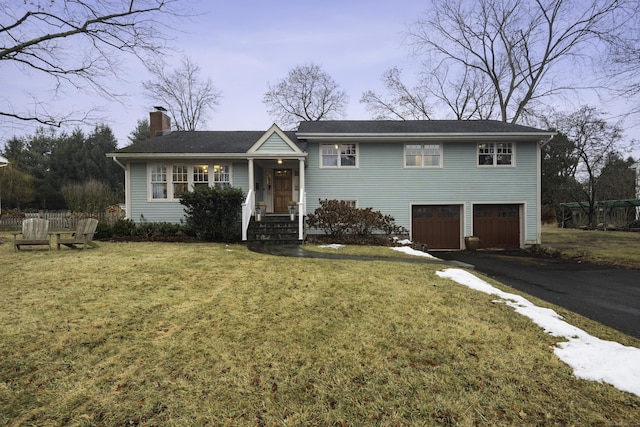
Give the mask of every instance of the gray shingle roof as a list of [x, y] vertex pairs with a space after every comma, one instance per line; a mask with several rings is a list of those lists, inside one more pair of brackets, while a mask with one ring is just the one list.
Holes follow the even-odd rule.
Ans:
[[329, 133], [348, 134], [381, 134], [388, 133], [392, 134], [415, 133], [453, 134], [460, 133], [540, 133], [544, 134], [549, 132], [535, 128], [492, 120], [412, 120], [404, 121], [382, 120], [378, 121], [366, 120], [337, 120], [333, 121], [309, 121], [301, 122], [298, 129], [298, 134], [309, 134], [316, 133], [325, 134]]
[[[362, 120], [338, 120], [334, 121], [301, 121], [297, 132], [287, 131], [286, 136], [303, 151], [307, 151], [305, 137], [315, 134], [352, 134], [356, 135], [407, 134], [501, 134], [517, 133], [534, 134], [539, 133], [543, 136], [551, 132], [530, 127], [496, 121], [471, 120], [467, 121], [445, 120], [382, 121]], [[245, 153], [264, 135], [266, 131], [180, 131], [138, 142], [115, 152], [120, 154], [135, 153], [203, 153], [237, 154]]]
[[[180, 131], [138, 142], [117, 151], [117, 153], [221, 153], [227, 154], [244, 153], [248, 150], [264, 135], [266, 131]], [[284, 132], [287, 136], [303, 150], [306, 149], [306, 143], [298, 141], [294, 132]]]

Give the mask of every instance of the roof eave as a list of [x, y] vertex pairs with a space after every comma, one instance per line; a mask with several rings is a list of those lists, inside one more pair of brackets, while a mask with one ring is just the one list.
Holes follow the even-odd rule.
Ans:
[[504, 140], [508, 141], [519, 140], [526, 140], [537, 141], [549, 138], [556, 134], [553, 132], [500, 132], [496, 133], [400, 133], [396, 134], [382, 133], [301, 133], [297, 134], [298, 139], [315, 140], [338, 140], [361, 141], [379, 142], [417, 140], [459, 141], [461, 142], [470, 141], [489, 141]]
[[279, 153], [275, 152], [267, 153], [125, 153], [114, 152], [105, 154], [109, 158], [128, 159], [173, 159], [177, 158], [184, 159], [232, 159], [245, 160], [250, 158], [257, 159], [290, 158], [302, 158], [307, 157], [307, 152], [285, 152]]

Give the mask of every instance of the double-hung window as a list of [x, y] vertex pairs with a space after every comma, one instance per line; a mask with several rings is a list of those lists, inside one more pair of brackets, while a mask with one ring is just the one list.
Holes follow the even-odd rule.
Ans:
[[321, 168], [354, 168], [358, 166], [358, 149], [357, 144], [321, 144]]
[[441, 144], [405, 144], [405, 167], [412, 168], [435, 168], [442, 167], [442, 148]]
[[167, 188], [167, 170], [165, 165], [158, 164], [151, 166], [150, 176], [151, 186], [152, 199], [157, 200], [163, 199], [167, 199], [168, 195]]
[[231, 186], [230, 179], [230, 169], [228, 164], [215, 164], [213, 168], [214, 187], [219, 188], [226, 188]]
[[510, 142], [504, 143], [478, 143], [478, 166], [491, 166], [510, 167], [515, 166], [515, 144]]
[[207, 187], [209, 184], [209, 170], [208, 165], [195, 165], [193, 168], [193, 188], [202, 187]]
[[188, 185], [188, 175], [187, 166], [182, 164], [174, 165], [173, 166], [172, 182], [173, 186], [173, 198], [178, 198], [189, 190]]
[[176, 201], [185, 193], [199, 187], [205, 187], [214, 186], [218, 188], [226, 188], [231, 186], [231, 165], [222, 163], [213, 165], [207, 164], [198, 164], [194, 165], [188, 164], [178, 163], [168, 164], [151, 164], [148, 169], [149, 201]]

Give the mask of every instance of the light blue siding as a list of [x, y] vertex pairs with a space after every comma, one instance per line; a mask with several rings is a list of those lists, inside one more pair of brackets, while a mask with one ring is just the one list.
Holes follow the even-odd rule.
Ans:
[[[185, 216], [184, 211], [184, 206], [180, 204], [178, 200], [155, 200], [151, 201], [148, 194], [149, 186], [147, 168], [147, 163], [141, 163], [133, 162], [129, 164], [130, 170], [130, 197], [127, 199], [130, 204], [130, 219], [136, 222], [144, 221], [151, 222], [164, 222], [177, 223], [184, 220]], [[233, 187], [242, 189], [246, 195], [248, 188], [248, 165], [246, 160], [230, 162], [211, 159], [209, 160], [199, 160], [192, 163], [197, 164], [231, 163], [231, 183]], [[172, 164], [168, 161], [165, 161], [166, 164]], [[150, 165], [158, 162], [149, 162]], [[183, 160], [178, 163], [185, 163]]]
[[475, 143], [444, 143], [443, 148], [443, 167], [434, 169], [428, 168], [404, 168], [404, 145], [400, 143], [359, 143], [359, 168], [319, 169], [319, 143], [308, 144], [308, 166], [305, 172], [308, 209], [310, 213], [319, 206], [318, 199], [358, 200], [358, 207], [371, 207], [395, 218], [397, 224], [410, 229], [411, 204], [458, 204], [464, 206], [464, 235], [472, 235], [472, 206], [476, 203], [517, 203], [525, 206], [524, 219], [526, 233], [523, 240], [535, 240], [537, 235], [537, 184], [536, 143], [516, 143], [516, 168], [478, 168]]
[[267, 139], [256, 151], [260, 153], [285, 153], [294, 152], [293, 148], [286, 143], [278, 134], [274, 132]]

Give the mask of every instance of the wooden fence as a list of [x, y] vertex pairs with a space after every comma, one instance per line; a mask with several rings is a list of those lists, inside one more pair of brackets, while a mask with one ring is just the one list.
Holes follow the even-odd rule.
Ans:
[[21, 230], [23, 220], [29, 218], [43, 218], [49, 220], [49, 231], [64, 230], [74, 230], [79, 219], [89, 217], [97, 218], [100, 221], [112, 225], [118, 220], [124, 218], [124, 212], [117, 211], [111, 212], [112, 211], [95, 214], [89, 214], [66, 211], [41, 211], [30, 213], [24, 213], [24, 216], [15, 216], [4, 214], [0, 217], [0, 231], [17, 231]]

